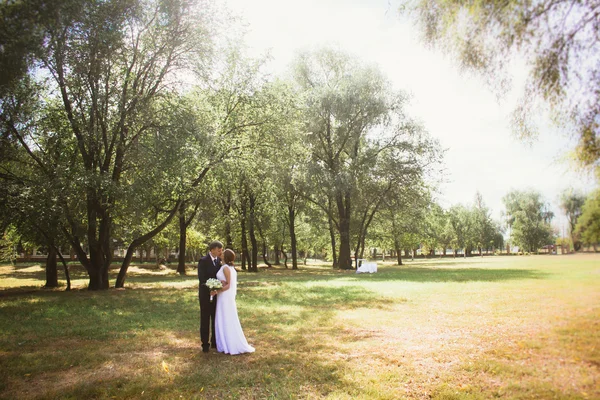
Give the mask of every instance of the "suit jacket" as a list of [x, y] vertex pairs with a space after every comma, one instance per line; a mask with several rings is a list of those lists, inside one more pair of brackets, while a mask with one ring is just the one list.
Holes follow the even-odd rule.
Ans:
[[208, 288], [204, 285], [209, 278], [216, 278], [217, 273], [220, 268], [221, 259], [217, 257], [217, 262], [218, 266], [215, 266], [212, 261], [210, 254], [208, 254], [201, 258], [198, 263], [198, 275], [200, 286], [200, 290], [204, 290], [208, 291]]

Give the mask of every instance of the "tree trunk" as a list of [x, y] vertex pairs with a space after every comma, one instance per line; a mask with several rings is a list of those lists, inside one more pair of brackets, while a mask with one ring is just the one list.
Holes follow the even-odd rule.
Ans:
[[[179, 248], [178, 263], [177, 272], [181, 275], [186, 275], [186, 270], [185, 265], [187, 257], [187, 229], [195, 217], [201, 202], [197, 201], [194, 206], [194, 208], [189, 214], [188, 220], [185, 216], [187, 208], [186, 202], [182, 202], [179, 211]], [[167, 256], [168, 259], [168, 253]]]
[[266, 264], [268, 268], [271, 268], [272, 266], [269, 262], [267, 256], [267, 246], [266, 241], [263, 240], [262, 253], [263, 260], [265, 264]]
[[[58, 255], [64, 267], [66, 282], [67, 284], [66, 291], [71, 291], [71, 284], [69, 271], [68, 266], [59, 248], [54, 245], [54, 240], [50, 239], [49, 235], [42, 229], [38, 227], [39, 232], [45, 237], [49, 246], [49, 253], [47, 258], [46, 267], [46, 283], [45, 287], [58, 287], [58, 282], [56, 262], [56, 255]], [[54, 267], [55, 272], [54, 274], [50, 271], [48, 271], [52, 269], [52, 262], [54, 262]], [[73, 252], [74, 251], [71, 247], [70, 251]], [[51, 279], [53, 274], [55, 278]], [[52, 254], [54, 251], [54, 257]]]
[[90, 258], [86, 253], [81, 246], [79, 239], [75, 236], [71, 236], [70, 239], [71, 245], [76, 254], [78, 260], [85, 268], [89, 278], [88, 290], [99, 290], [103, 289], [101, 269], [103, 269], [97, 265], [97, 257], [92, 258], [90, 253]]
[[249, 224], [249, 234], [252, 247], [250, 264], [248, 270], [252, 272], [258, 272], [257, 264], [258, 254], [258, 248], [257, 241], [254, 229], [254, 225], [252, 221], [250, 221]]
[[181, 275], [186, 275], [186, 270], [185, 266], [186, 258], [186, 248], [187, 228], [184, 209], [183, 203], [179, 213], [179, 249], [177, 273]]
[[350, 246], [350, 213], [351, 209], [350, 204], [350, 195], [349, 191], [344, 193], [338, 193], [337, 198], [337, 202], [339, 218], [339, 232], [340, 236], [339, 265], [340, 269], [352, 269]]
[[295, 232], [295, 211], [293, 206], [288, 206], [288, 224], [290, 236], [291, 245], [292, 267], [293, 271], [298, 269], [297, 257], [298, 259], [297, 250], [297, 240]]
[[251, 254], [251, 263], [248, 270], [252, 272], [258, 272], [257, 264], [258, 254], [258, 248], [256, 236], [255, 231], [255, 205], [256, 199], [254, 194], [250, 193], [249, 200], [249, 212], [248, 231], [252, 247]]
[[49, 246], [47, 259], [46, 262], [45, 274], [46, 276], [46, 283], [44, 287], [49, 288], [53, 288], [58, 287], [57, 261], [57, 253], [54, 246]]
[[400, 245], [398, 239], [395, 239], [394, 242], [395, 249], [397, 256], [397, 261], [398, 265], [403, 265], [402, 260]]
[[276, 244], [274, 246], [273, 252], [274, 250], [274, 265], [280, 265], [280, 259], [279, 246], [280, 245]]
[[60, 258], [64, 268], [65, 276], [67, 285], [66, 290], [66, 291], [70, 291], [71, 289], [71, 284], [70, 277], [69, 268], [64, 258], [59, 250], [58, 249], [57, 253]]
[[89, 189], [86, 194], [87, 224], [86, 234], [88, 245], [88, 253], [85, 252], [81, 246], [81, 241], [75, 233], [76, 229], [76, 225], [70, 217], [69, 209], [67, 211], [67, 218], [71, 227], [71, 233], [67, 229], [63, 229], [76, 253], [79, 260], [85, 268], [89, 277], [88, 290], [104, 290], [108, 289], [108, 271], [112, 258], [111, 248], [110, 244], [111, 218], [108, 209], [110, 201], [104, 197], [98, 195], [93, 189]]
[[284, 265], [287, 270], [288, 267], [287, 263], [288, 259], [287, 254], [285, 251], [283, 244], [281, 246], [281, 251], [283, 255], [284, 259]]
[[115, 286], [117, 288], [123, 288], [126, 274], [134, 253], [136, 249], [159, 233], [168, 225], [180, 208], [183, 202], [180, 199], [176, 204], [173, 209], [171, 209], [166, 219], [162, 223], [152, 230], [132, 241], [127, 251], [119, 272]]
[[332, 252], [333, 268], [337, 268], [338, 266], [337, 253], [337, 248], [335, 234], [334, 225], [331, 216], [329, 216], [328, 219], [329, 225], [329, 229], [331, 242]]
[[228, 190], [226, 196], [224, 196], [223, 202], [225, 225], [225, 236], [226, 242], [225, 247], [231, 249], [233, 248], [233, 242], [231, 224], [230, 214], [231, 206], [231, 200], [232, 194], [231, 190]]
[[242, 206], [242, 213], [240, 221], [241, 229], [241, 233], [242, 255], [242, 259], [241, 266], [242, 270], [246, 270], [246, 263], [249, 259], [248, 248], [247, 238], [246, 225], [246, 215], [245, 206]]
[[88, 272], [90, 280], [89, 281], [88, 290], [99, 290], [103, 289], [103, 275], [102, 271], [98, 268], [96, 268], [89, 272]]
[[365, 228], [368, 212], [368, 208], [365, 207], [360, 224], [359, 234], [357, 239], [355, 248], [354, 253], [355, 260], [364, 258], [364, 237], [366, 234], [366, 226]]

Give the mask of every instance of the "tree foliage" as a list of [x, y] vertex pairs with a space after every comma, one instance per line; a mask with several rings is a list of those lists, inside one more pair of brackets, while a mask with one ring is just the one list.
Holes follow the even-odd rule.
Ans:
[[600, 127], [598, 123], [600, 116], [600, 81], [599, 77], [600, 61], [600, 2], [596, 0], [586, 1], [562, 1], [546, 0], [533, 2], [521, 0], [499, 1], [474, 0], [470, 1], [446, 0], [404, 0], [400, 10], [414, 17], [426, 43], [437, 47], [457, 60], [462, 69], [482, 73], [489, 83], [502, 92], [506, 89], [508, 82], [508, 68], [512, 60], [521, 57], [527, 62], [529, 70], [525, 88], [520, 102], [513, 115], [515, 132], [522, 137], [533, 137], [536, 132], [536, 116], [540, 107], [548, 106], [553, 120], [579, 138], [575, 154], [582, 165], [596, 169], [600, 174]]
[[577, 222], [582, 212], [582, 208], [586, 199], [584, 195], [571, 189], [567, 189], [560, 195], [560, 205], [566, 216], [569, 224], [569, 235], [573, 244], [575, 251], [578, 251], [581, 247], [581, 242], [576, 231]]
[[587, 198], [582, 208], [582, 211], [577, 223], [576, 232], [580, 235], [583, 242], [588, 245], [594, 245], [594, 249], [600, 241], [600, 190], [591, 193]]
[[503, 199], [506, 209], [507, 223], [511, 230], [511, 239], [513, 243], [526, 251], [532, 252], [536, 252], [543, 246], [553, 243], [553, 232], [550, 222], [553, 217], [553, 213], [548, 210], [548, 205], [543, 201], [542, 197], [538, 192], [532, 191], [519, 191], [515, 190], [508, 193]]
[[[314, 177], [315, 184], [334, 208], [315, 201], [329, 216], [339, 236], [339, 267], [343, 269], [351, 268], [351, 240], [352, 230], [360, 239], [368, 226], [367, 222], [379, 208], [386, 194], [394, 185], [407, 184], [420, 180], [427, 167], [437, 159], [436, 147], [421, 127], [405, 115], [406, 96], [391, 89], [388, 81], [377, 68], [363, 64], [349, 55], [332, 49], [323, 49], [317, 52], [300, 54], [294, 65], [295, 80], [304, 97], [303, 118], [306, 141], [310, 154], [310, 170]], [[364, 200], [366, 186], [376, 188], [378, 196], [369, 202]]]
[[[152, 236], [177, 210], [180, 197], [173, 194], [186, 190], [180, 180], [164, 179], [160, 196], [156, 191], [157, 185], [148, 184], [148, 166], [154, 172], [166, 162], [175, 163], [181, 156], [173, 158], [173, 153], [157, 147], [163, 138], [172, 132], [167, 120], [162, 118], [170, 94], [174, 94], [177, 73], [205, 55], [207, 46], [210, 42], [204, 22], [205, 14], [197, 5], [186, 1], [100, 1], [57, 2], [46, 17], [35, 19], [37, 25], [30, 29], [42, 37], [25, 58], [29, 62], [26, 74], [18, 73], [3, 94], [0, 120], [4, 139], [28, 157], [27, 164], [34, 166], [38, 180], [45, 180], [53, 193], [47, 197], [55, 200], [56, 208], [44, 207], [47, 212], [56, 211], [55, 217], [90, 277], [90, 289], [104, 289], [108, 287], [108, 268], [112, 259], [112, 237], [115, 226], [124, 215], [117, 213], [128, 208], [127, 202], [160, 197], [166, 215], [159, 224], [135, 239], [128, 251], [128, 258], [135, 247]], [[28, 23], [27, 14], [13, 14], [22, 24]], [[3, 13], [11, 12], [12, 3], [2, 5]], [[36, 1], [17, 3], [27, 7], [35, 7]], [[193, 185], [198, 176], [186, 185]]]

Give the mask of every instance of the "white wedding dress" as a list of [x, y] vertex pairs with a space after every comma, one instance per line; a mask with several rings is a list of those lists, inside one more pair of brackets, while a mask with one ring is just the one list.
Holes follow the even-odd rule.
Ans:
[[216, 276], [220, 281], [226, 281], [224, 269], [228, 267], [230, 274], [230, 285], [229, 289], [218, 294], [216, 309], [215, 324], [217, 351], [232, 355], [246, 353], [250, 353], [255, 351], [254, 347], [250, 346], [247, 341], [244, 334], [239, 320], [236, 303], [237, 279], [237, 271], [226, 264], [221, 267]]

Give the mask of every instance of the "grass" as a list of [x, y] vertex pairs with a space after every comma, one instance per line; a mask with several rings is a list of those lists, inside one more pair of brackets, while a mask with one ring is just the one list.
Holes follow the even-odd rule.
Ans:
[[600, 399], [600, 255], [532, 256], [407, 261], [404, 267], [380, 262], [378, 274], [355, 274], [313, 264], [296, 271], [275, 268], [239, 274], [238, 307], [243, 328], [256, 353], [236, 356], [200, 352], [196, 271], [184, 277], [144, 267], [131, 267], [124, 289], [88, 293], [86, 275], [74, 266], [72, 270], [73, 286], [82, 289], [69, 292], [41, 289], [45, 272], [37, 265], [0, 267], [0, 398], [78, 399], [83, 398], [314, 399], [430, 399]]

